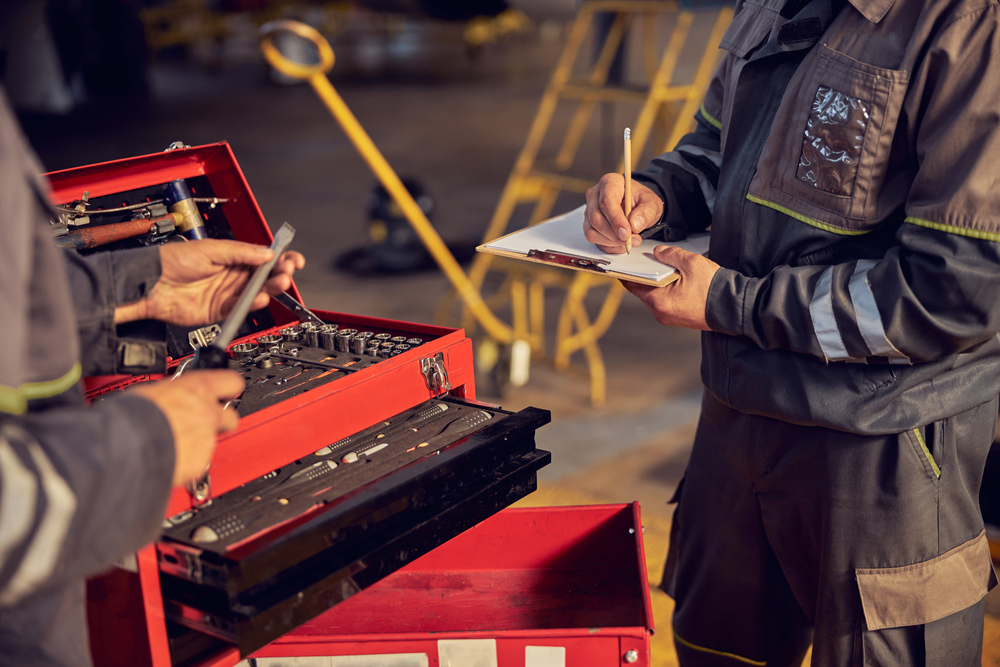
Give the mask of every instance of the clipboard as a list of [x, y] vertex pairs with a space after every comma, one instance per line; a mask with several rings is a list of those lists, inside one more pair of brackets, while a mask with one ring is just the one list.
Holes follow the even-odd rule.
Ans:
[[[499, 238], [475, 248], [480, 252], [575, 270], [588, 272], [653, 286], [661, 286], [671, 283], [679, 277], [676, 269], [660, 262], [653, 255], [652, 248], [663, 243], [645, 243], [628, 254], [613, 255], [604, 252], [583, 237], [584, 205], [569, 212]], [[708, 253], [709, 232], [691, 235], [683, 241], [670, 244], [698, 254]]]

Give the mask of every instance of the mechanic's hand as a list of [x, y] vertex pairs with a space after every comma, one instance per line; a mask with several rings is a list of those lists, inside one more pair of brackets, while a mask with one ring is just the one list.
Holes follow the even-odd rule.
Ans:
[[241, 394], [245, 387], [245, 381], [239, 374], [228, 370], [191, 370], [175, 380], [167, 380], [151, 383], [142, 383], [129, 390], [152, 402], [163, 412], [171, 426], [175, 445], [175, 465], [173, 477], [173, 485], [184, 485], [201, 477], [208, 468], [215, 448], [217, 435], [236, 428], [239, 421], [238, 413], [232, 409], [223, 410], [223, 403]]
[[621, 281], [624, 287], [643, 302], [653, 312], [657, 323], [706, 331], [711, 330], [707, 323], [705, 312], [710, 285], [720, 266], [706, 257], [671, 246], [661, 245], [654, 249], [654, 257], [663, 263], [676, 268], [680, 277], [672, 283], [659, 287], [625, 281]]
[[659, 222], [663, 213], [663, 201], [656, 192], [640, 183], [633, 181], [631, 189], [632, 200], [632, 212], [627, 220], [624, 214], [623, 204], [624, 196], [624, 176], [618, 172], [605, 175], [593, 186], [587, 190], [584, 229], [585, 238], [606, 252], [619, 254], [625, 252], [625, 241], [632, 232], [632, 248], [641, 245], [643, 239], [637, 234]]
[[[115, 321], [119, 323], [142, 319], [157, 319], [174, 325], [195, 326], [222, 320], [233, 306], [252, 275], [255, 267], [271, 259], [273, 252], [265, 246], [226, 240], [205, 239], [186, 243], [168, 243], [160, 246], [162, 274], [148, 295], [142, 300], [116, 308]], [[305, 259], [299, 252], [287, 251], [281, 256], [263, 289], [253, 302], [251, 311], [266, 307], [271, 295], [289, 289], [293, 272], [304, 267]]]

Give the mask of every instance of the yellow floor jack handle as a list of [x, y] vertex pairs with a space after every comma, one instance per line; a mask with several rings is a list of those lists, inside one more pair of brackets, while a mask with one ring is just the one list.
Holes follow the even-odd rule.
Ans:
[[[421, 209], [326, 76], [334, 64], [334, 53], [328, 41], [315, 29], [298, 21], [280, 20], [267, 23], [261, 29], [261, 48], [269, 64], [284, 75], [309, 82], [386, 190], [395, 201], [431, 255], [475, 318], [491, 337], [501, 344], [512, 344], [515, 340], [513, 329], [494, 315], [477, 288], [470, 280]], [[318, 50], [319, 64], [306, 65], [292, 61], [283, 56], [273, 43], [273, 35], [282, 31], [290, 32], [312, 42]]]

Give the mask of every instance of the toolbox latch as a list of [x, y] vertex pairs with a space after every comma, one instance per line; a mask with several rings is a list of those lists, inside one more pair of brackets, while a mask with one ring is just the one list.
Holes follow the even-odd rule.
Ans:
[[421, 359], [421, 370], [425, 378], [426, 385], [436, 396], [448, 392], [453, 388], [450, 382], [447, 370], [445, 366], [443, 352], [438, 351], [434, 356]]
[[211, 497], [211, 479], [210, 475], [207, 471], [203, 476], [187, 484], [187, 490], [194, 502], [195, 506], [199, 506], [203, 505], [209, 501]]

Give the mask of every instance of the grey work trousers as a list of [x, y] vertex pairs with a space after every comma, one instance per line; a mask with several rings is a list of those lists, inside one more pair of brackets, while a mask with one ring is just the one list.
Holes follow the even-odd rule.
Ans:
[[892, 435], [860, 435], [792, 424], [736, 412], [706, 393], [691, 459], [675, 498], [677, 503], [662, 587], [677, 601], [673, 624], [680, 665], [689, 666], [798, 665], [812, 640], [814, 667], [882, 666], [973, 667], [981, 662], [984, 596], [996, 584], [978, 501], [985, 459], [996, 430], [997, 399], [959, 415], [919, 429]]

